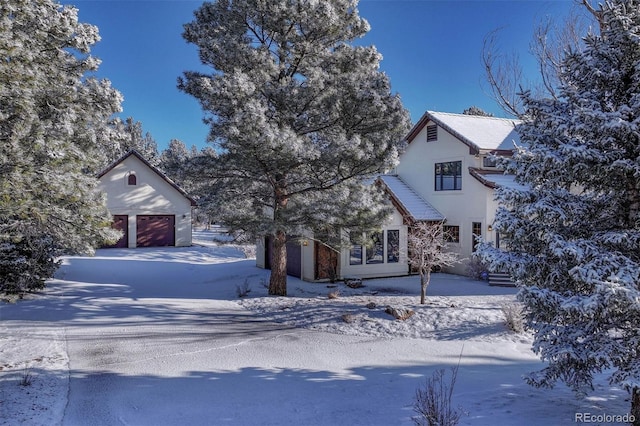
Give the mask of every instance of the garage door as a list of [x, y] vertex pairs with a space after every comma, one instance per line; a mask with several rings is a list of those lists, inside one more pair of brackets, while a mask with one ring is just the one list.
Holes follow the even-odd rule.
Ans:
[[112, 245], [105, 246], [105, 248], [128, 248], [128, 215], [114, 215], [113, 219], [112, 228], [116, 229], [123, 232], [122, 238]]
[[[293, 276], [301, 279], [302, 271], [302, 252], [300, 243], [295, 235], [294, 237], [289, 237], [286, 244], [287, 256], [287, 275]], [[265, 239], [265, 269], [271, 269], [272, 263], [273, 237], [270, 236]]]
[[137, 226], [136, 243], [137, 247], [148, 247], [171, 246], [175, 245], [175, 215], [140, 215], [136, 218]]

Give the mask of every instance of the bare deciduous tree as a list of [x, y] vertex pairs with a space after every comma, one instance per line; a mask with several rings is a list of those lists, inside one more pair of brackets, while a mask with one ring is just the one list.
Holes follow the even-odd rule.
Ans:
[[459, 261], [457, 253], [449, 252], [444, 250], [448, 240], [448, 234], [445, 230], [442, 222], [417, 222], [412, 227], [409, 233], [408, 240], [409, 253], [408, 258], [410, 266], [418, 270], [420, 275], [421, 289], [421, 304], [425, 304], [426, 290], [430, 282], [431, 273], [434, 268], [440, 266], [451, 266]]
[[523, 113], [522, 108], [521, 93], [528, 89], [532, 90], [539, 97], [547, 97], [556, 98], [556, 89], [560, 82], [560, 67], [561, 59], [568, 50], [581, 50], [584, 36], [596, 25], [601, 31], [603, 23], [601, 12], [594, 7], [590, 0], [575, 0], [576, 6], [563, 21], [559, 24], [551, 18], [546, 19], [540, 23], [534, 32], [534, 36], [530, 46], [530, 52], [537, 61], [540, 80], [536, 83], [525, 78], [519, 56], [515, 53], [504, 53], [498, 46], [500, 28], [490, 32], [483, 41], [482, 60], [489, 85], [489, 93], [505, 112], [514, 116], [519, 116]]

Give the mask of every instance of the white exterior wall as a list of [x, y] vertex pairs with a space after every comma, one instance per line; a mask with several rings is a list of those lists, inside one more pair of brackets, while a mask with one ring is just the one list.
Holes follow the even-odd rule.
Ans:
[[[460, 243], [449, 243], [450, 250], [458, 253], [462, 261], [447, 271], [462, 274], [466, 273], [466, 262], [471, 258], [473, 245], [472, 222], [482, 223], [482, 237], [493, 239], [493, 232], [488, 233], [488, 225], [493, 223], [496, 205], [493, 201], [493, 190], [487, 187], [469, 174], [469, 167], [481, 167], [481, 159], [470, 153], [468, 146], [442, 128], [438, 128], [438, 141], [426, 142], [427, 125], [426, 125], [408, 146], [403, 154], [397, 167], [397, 174], [411, 187], [446, 217], [446, 225], [458, 226], [460, 231]], [[435, 163], [462, 161], [462, 190], [435, 191]]]
[[[363, 247], [362, 264], [358, 265], [350, 265], [350, 251], [347, 249], [341, 251], [339, 262], [340, 278], [352, 276], [363, 278], [373, 278], [397, 276], [407, 275], [409, 270], [406, 250], [407, 246], [407, 235], [408, 227], [403, 224], [403, 219], [400, 213], [394, 209], [394, 212], [382, 228], [382, 232], [384, 236], [383, 245], [384, 252], [383, 257], [384, 263], [366, 264], [366, 248]], [[387, 230], [399, 230], [399, 244], [400, 250], [398, 262], [392, 263], [387, 263], [387, 245], [386, 240]]]
[[[107, 194], [107, 207], [112, 215], [128, 215], [128, 247], [136, 248], [136, 215], [175, 215], [175, 246], [190, 246], [192, 242], [192, 233], [191, 202], [181, 193], [162, 178], [134, 155], [130, 155], [100, 178], [100, 189]], [[128, 177], [131, 173], [136, 175], [136, 186], [128, 186]]]
[[310, 235], [305, 235], [306, 238], [302, 239], [301, 242], [302, 245], [301, 250], [302, 261], [301, 268], [301, 276], [304, 281], [315, 281], [315, 243], [313, 239], [308, 236]]

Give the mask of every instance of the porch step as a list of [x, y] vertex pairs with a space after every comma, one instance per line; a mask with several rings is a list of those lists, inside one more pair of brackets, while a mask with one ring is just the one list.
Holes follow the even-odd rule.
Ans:
[[511, 279], [508, 273], [495, 272], [493, 273], [489, 273], [489, 285], [492, 286], [515, 287], [516, 287], [515, 283]]

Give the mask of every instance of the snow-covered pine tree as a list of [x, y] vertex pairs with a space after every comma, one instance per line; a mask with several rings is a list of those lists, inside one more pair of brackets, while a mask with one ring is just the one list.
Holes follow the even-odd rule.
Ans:
[[484, 245], [480, 251], [482, 258], [497, 270], [508, 270], [520, 286], [519, 298], [525, 305], [528, 326], [535, 334], [533, 349], [548, 363], [547, 367], [528, 376], [528, 381], [535, 386], [552, 386], [560, 380], [579, 392], [590, 390], [595, 373], [609, 371], [611, 383], [625, 386], [633, 395], [632, 414], [640, 421], [640, 269], [640, 6], [636, 0], [617, 0], [604, 3], [601, 12], [601, 33], [587, 35], [583, 51], [570, 51], [563, 59], [556, 98], [537, 99], [528, 92], [522, 95], [525, 107], [519, 132], [522, 144], [513, 158], [502, 162], [507, 171], [514, 174], [523, 188], [501, 188], [496, 195], [501, 205], [494, 226], [509, 251], [503, 251]]
[[107, 158], [107, 164], [115, 161], [132, 150], [137, 150], [151, 165], [158, 166], [160, 161], [157, 144], [155, 140], [149, 132], [143, 133], [143, 124], [139, 121], [134, 121], [133, 117], [128, 117], [123, 121], [120, 117], [116, 117], [110, 120], [110, 125], [108, 129], [109, 135], [108, 143], [104, 147], [104, 151]]
[[369, 24], [358, 15], [357, 0], [233, 0], [220, 0], [205, 4], [195, 12], [195, 20], [185, 26], [184, 38], [198, 46], [202, 62], [214, 70], [209, 74], [186, 71], [178, 86], [199, 100], [206, 114], [206, 121], [211, 127], [209, 139], [216, 144], [219, 152], [210, 176], [217, 184], [216, 200], [221, 218], [227, 226], [257, 236], [271, 235], [273, 242], [269, 294], [286, 295], [286, 239], [309, 229], [336, 236], [341, 228], [350, 229], [379, 226], [387, 211], [382, 202], [382, 196], [371, 183], [374, 175], [393, 166], [397, 158], [399, 145], [409, 126], [408, 115], [397, 96], [392, 94], [387, 76], [379, 70], [380, 55], [374, 47], [353, 46], [351, 42], [368, 32]]
[[55, 257], [63, 250], [78, 252], [90, 251], [93, 245], [117, 236], [110, 228], [110, 220], [103, 197], [96, 190], [97, 180], [93, 173], [105, 161], [99, 148], [105, 141], [107, 119], [120, 109], [121, 95], [110, 86], [110, 81], [93, 79], [90, 74], [97, 69], [99, 62], [89, 54], [90, 48], [99, 38], [96, 27], [78, 22], [77, 11], [74, 7], [64, 7], [50, 0], [5, 0], [0, 3], [0, 159], [0, 290], [19, 291], [42, 287], [45, 279], [52, 275], [56, 267]]
[[197, 148], [193, 146], [189, 150], [183, 141], [176, 139], [172, 139], [166, 149], [162, 151], [159, 157], [159, 168], [170, 178], [177, 183], [184, 189], [190, 191], [194, 185], [191, 182], [192, 177], [190, 171], [190, 160], [199, 155]]

